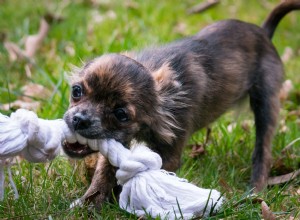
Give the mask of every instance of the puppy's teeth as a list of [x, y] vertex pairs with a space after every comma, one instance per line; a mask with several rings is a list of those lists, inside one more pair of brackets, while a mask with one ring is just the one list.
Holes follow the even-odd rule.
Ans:
[[92, 150], [97, 151], [99, 150], [98, 143], [97, 145], [97, 140], [95, 139], [88, 139], [88, 145]]
[[66, 138], [66, 141], [69, 143], [73, 144], [77, 142], [77, 140], [75, 136], [74, 137], [70, 137]]
[[65, 138], [68, 143], [73, 143], [77, 142], [76, 137], [77, 136], [68, 129], [65, 129], [64, 134], [65, 134]]
[[79, 143], [83, 145], [86, 145], [87, 143], [87, 139], [76, 133], [76, 138]]

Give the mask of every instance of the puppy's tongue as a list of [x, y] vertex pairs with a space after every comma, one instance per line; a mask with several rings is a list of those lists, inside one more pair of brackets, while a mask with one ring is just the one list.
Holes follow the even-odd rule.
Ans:
[[63, 143], [68, 147], [66, 148], [68, 148], [74, 151], [78, 151], [78, 152], [82, 151], [87, 148], [87, 145], [80, 144], [79, 142], [71, 143], [70, 143], [66, 141], [66, 142]]

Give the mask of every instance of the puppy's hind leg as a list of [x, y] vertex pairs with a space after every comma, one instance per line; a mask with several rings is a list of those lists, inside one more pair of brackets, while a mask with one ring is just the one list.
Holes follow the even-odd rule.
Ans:
[[256, 192], [260, 191], [266, 186], [269, 173], [271, 165], [272, 155], [271, 146], [274, 133], [276, 129], [277, 121], [279, 113], [280, 105], [278, 95], [280, 88], [281, 84], [282, 72], [281, 63], [276, 63], [280, 65], [277, 65], [273, 63], [273, 67], [275, 66], [278, 68], [270, 68], [269, 64], [264, 70], [259, 72], [253, 86], [250, 90], [250, 104], [255, 116], [256, 136], [255, 148], [252, 157], [252, 171], [251, 184]]

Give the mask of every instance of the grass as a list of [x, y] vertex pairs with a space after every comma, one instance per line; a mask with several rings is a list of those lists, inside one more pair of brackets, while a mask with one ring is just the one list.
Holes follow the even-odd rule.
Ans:
[[[47, 98], [38, 99], [42, 107], [37, 111], [40, 117], [52, 119], [62, 117], [68, 105], [69, 88], [65, 76], [70, 70], [70, 64], [80, 65], [85, 61], [104, 53], [139, 49], [150, 45], [161, 44], [195, 33], [203, 27], [220, 19], [236, 18], [257, 24], [261, 24], [269, 12], [280, 1], [244, 1], [222, 0], [218, 6], [197, 15], [187, 15], [186, 11], [196, 3], [192, 0], [142, 1], [112, 1], [98, 0], [99, 4], [94, 5], [88, 0], [41, 1], [33, 0], [20, 1], [16, 0], [0, 0], [0, 36], [6, 35], [6, 39], [22, 46], [24, 36], [37, 33], [40, 17], [49, 12], [64, 18], [63, 22], [56, 22], [52, 25], [49, 33], [35, 59], [35, 64], [32, 70], [32, 77], [27, 77], [24, 69], [26, 62], [11, 62], [3, 44], [0, 44], [0, 105], [12, 102], [22, 96], [21, 87], [30, 82], [40, 84], [52, 92]], [[251, 171], [251, 155], [254, 143], [254, 131], [252, 123], [249, 131], [242, 128], [243, 121], [253, 119], [250, 112], [246, 107], [238, 117], [235, 112], [229, 112], [212, 125], [212, 133], [206, 149], [206, 154], [196, 159], [189, 157], [191, 149], [187, 148], [184, 154], [182, 166], [177, 174], [202, 187], [215, 188], [225, 194], [227, 201], [221, 211], [210, 219], [262, 219], [260, 204], [246, 197], [250, 191], [248, 183]], [[100, 214], [86, 207], [69, 210], [69, 204], [84, 193], [87, 187], [86, 181], [80, 173], [80, 161], [74, 167], [62, 156], [47, 164], [30, 164], [24, 160], [13, 167], [14, 178], [21, 197], [14, 201], [11, 187], [7, 187], [4, 201], [0, 203], [0, 219], [7, 219], [117, 219], [136, 219], [136, 217], [120, 210], [116, 204], [104, 204]], [[273, 151], [274, 161], [282, 156], [281, 151], [287, 144], [299, 137], [300, 69], [300, 12], [293, 12], [282, 20], [276, 32], [273, 41], [281, 56], [288, 46], [293, 49], [293, 55], [285, 62], [286, 78], [292, 80], [294, 86], [286, 101], [282, 102], [281, 123], [273, 143]], [[296, 178], [286, 184], [270, 187], [258, 195], [267, 203], [279, 219], [300, 218], [300, 198], [299, 191], [300, 179]], [[299, 141], [288, 152], [284, 158], [282, 167], [298, 170], [300, 160]], [[190, 143], [203, 143], [207, 132], [203, 130], [198, 132], [191, 138]], [[236, 121], [237, 124], [230, 133], [227, 127]], [[272, 175], [282, 174], [280, 170], [273, 170]], [[1, 110], [2, 113], [9, 114], [12, 110], [7, 111]], [[287, 131], [279, 131], [286, 125]]]

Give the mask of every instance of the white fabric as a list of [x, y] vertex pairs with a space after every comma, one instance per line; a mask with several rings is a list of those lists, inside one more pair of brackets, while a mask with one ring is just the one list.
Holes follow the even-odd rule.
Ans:
[[9, 117], [0, 114], [0, 141], [1, 145], [0, 150], [0, 158], [2, 159], [12, 157], [20, 154], [22, 156], [27, 160], [31, 162], [46, 162], [53, 159], [59, 152], [62, 140], [66, 139], [65, 135], [67, 135], [69, 139], [74, 139], [75, 135], [71, 133], [66, 124], [62, 119], [54, 120], [49, 120], [39, 119], [34, 112], [23, 109], [19, 109]]
[[10, 166], [12, 162], [12, 158], [7, 158], [9, 159], [0, 159], [0, 200], [1, 202], [4, 198], [4, 191], [5, 175], [4, 170], [5, 172], [5, 168], [7, 168], [8, 175], [10, 184], [14, 192], [14, 199], [18, 199], [19, 198], [19, 194], [15, 184], [13, 180]]
[[61, 141], [67, 138], [74, 141], [75, 137], [62, 119], [56, 120], [47, 120], [39, 119], [35, 113], [24, 109], [20, 109], [13, 113], [12, 113], [10, 117], [0, 114], [0, 200], [3, 200], [4, 192], [5, 168], [7, 168], [8, 175], [10, 184], [14, 192], [15, 199], [19, 198], [18, 192], [12, 177], [10, 166], [10, 161], [13, 156], [20, 155], [30, 162], [46, 162], [55, 158], [59, 153], [61, 145]]
[[[120, 207], [141, 217], [146, 212], [154, 218], [158, 216], [165, 218], [174, 219], [175, 217], [187, 219], [196, 216], [206, 216], [219, 209], [223, 201], [219, 191], [199, 188], [183, 179], [169, 173], [161, 169], [162, 164], [162, 160], [160, 156], [142, 144], [136, 144], [131, 150], [127, 149], [120, 143], [114, 140], [84, 140], [94, 149], [98, 149], [110, 162], [114, 166], [119, 168], [116, 174], [118, 181], [123, 187], [119, 201]], [[76, 141], [82, 141], [82, 137], [77, 134], [73, 134], [63, 120], [47, 120], [39, 119], [35, 113], [22, 109], [12, 114], [10, 118], [0, 114], [0, 158], [6, 158], [20, 154], [26, 159], [31, 162], [45, 162], [52, 159], [57, 155], [62, 142], [65, 140], [72, 143]], [[0, 200], [3, 193], [1, 190], [1, 184], [3, 190], [4, 178], [4, 172], [3, 167], [0, 163]]]
[[199, 188], [192, 184], [184, 180], [161, 169], [162, 161], [160, 156], [145, 146], [140, 144], [134, 146], [132, 151], [125, 148], [119, 143], [114, 140], [101, 140], [98, 145], [101, 153], [115, 166], [119, 168], [116, 174], [118, 181], [123, 187], [120, 195], [119, 204], [121, 208], [126, 210], [131, 213], [141, 216], [147, 213], [154, 217], [160, 216], [162, 218], [173, 219], [178, 218], [189, 219], [195, 216], [207, 216], [219, 209], [223, 201], [223, 198], [218, 191], [214, 190]]

